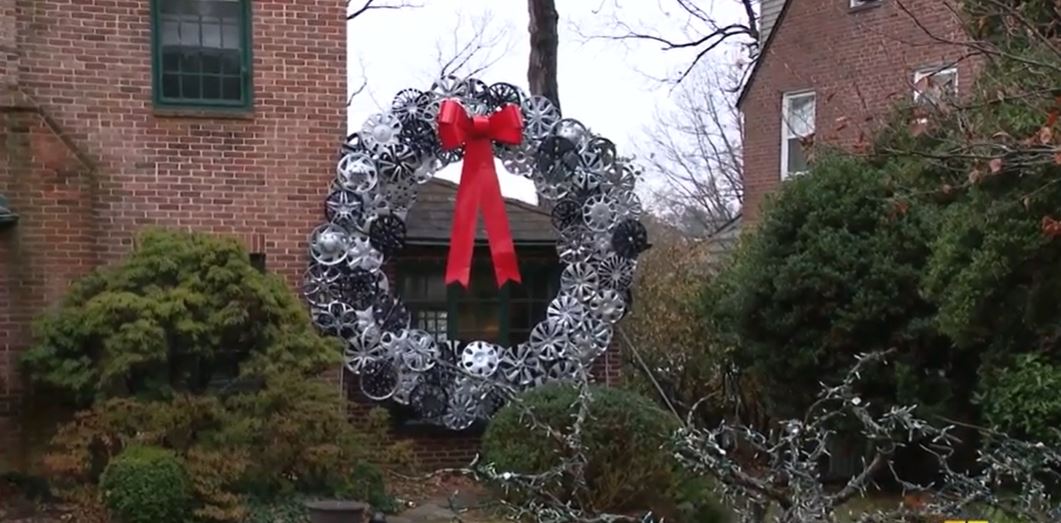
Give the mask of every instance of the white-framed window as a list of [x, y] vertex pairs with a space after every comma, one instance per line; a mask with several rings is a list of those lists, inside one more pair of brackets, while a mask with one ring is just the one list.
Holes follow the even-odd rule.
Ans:
[[881, 0], [849, 0], [849, 5], [851, 9], [873, 5], [879, 5], [881, 2]]
[[935, 106], [958, 94], [958, 72], [956, 67], [952, 66], [938, 67], [921, 68], [914, 72], [913, 83], [913, 99], [915, 103]]
[[808, 148], [815, 132], [816, 97], [813, 91], [783, 93], [782, 104], [781, 179], [806, 172], [809, 167], [808, 156]]

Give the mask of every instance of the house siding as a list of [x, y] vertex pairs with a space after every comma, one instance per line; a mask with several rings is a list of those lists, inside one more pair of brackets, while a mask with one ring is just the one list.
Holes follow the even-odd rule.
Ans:
[[[922, 28], [892, 0], [883, 0], [879, 6], [852, 10], [847, 0], [788, 0], [790, 5], [773, 29], [775, 33], [760, 58], [761, 62], [742, 98], [741, 109], [745, 119], [744, 168], [745, 199], [743, 217], [747, 224], [757, 223], [763, 198], [780, 185], [781, 127], [781, 102], [783, 92], [812, 89], [816, 94], [815, 143], [831, 143], [855, 152], [870, 138], [888, 107], [898, 100], [912, 96], [913, 71], [926, 66], [957, 61], [963, 54], [961, 47], [938, 43], [933, 37], [955, 40], [966, 38], [960, 21], [944, 2], [933, 0], [904, 0], [903, 5], [915, 15]], [[975, 72], [975, 62], [967, 60], [959, 63], [959, 91], [967, 89]]]
[[777, 20], [785, 4], [786, 0], [762, 0], [760, 11], [760, 45], [765, 43], [774, 27]]

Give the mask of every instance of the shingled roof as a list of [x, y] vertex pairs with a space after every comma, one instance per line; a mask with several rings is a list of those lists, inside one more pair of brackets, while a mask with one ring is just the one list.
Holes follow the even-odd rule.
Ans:
[[[412, 244], [449, 244], [457, 187], [455, 183], [435, 177], [419, 188], [417, 200], [408, 213], [406, 220], [407, 234], [407, 241]], [[554, 242], [556, 238], [549, 213], [541, 208], [515, 199], [505, 198], [505, 205], [514, 241], [518, 243], [541, 243]], [[481, 215], [478, 222], [476, 239], [486, 241]]]

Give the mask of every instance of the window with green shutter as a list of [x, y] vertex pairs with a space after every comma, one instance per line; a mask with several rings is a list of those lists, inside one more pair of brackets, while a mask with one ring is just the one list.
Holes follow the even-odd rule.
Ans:
[[251, 107], [252, 94], [250, 0], [152, 0], [153, 75], [154, 102], [159, 107], [179, 107], [247, 109]]

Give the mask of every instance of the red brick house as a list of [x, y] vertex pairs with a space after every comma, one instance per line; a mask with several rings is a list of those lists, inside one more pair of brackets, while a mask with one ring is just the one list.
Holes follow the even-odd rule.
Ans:
[[295, 286], [305, 268], [307, 235], [321, 219], [321, 204], [334, 173], [335, 154], [345, 126], [345, 0], [0, 0], [0, 196], [0, 294], [0, 466], [21, 465], [19, 449], [30, 443], [17, 427], [21, 382], [15, 367], [18, 355], [30, 342], [30, 321], [62, 296], [70, 282], [97, 266], [113, 262], [127, 252], [137, 231], [148, 224], [194, 229], [239, 237], [256, 257]]
[[965, 39], [961, 22], [947, 1], [937, 0], [763, 0], [761, 8], [761, 54], [737, 103], [744, 117], [744, 221], [756, 223], [763, 197], [778, 187], [782, 180], [805, 170], [811, 142], [825, 142], [856, 150], [869, 139], [887, 108], [900, 99], [910, 100], [931, 89], [933, 93], [959, 92], [969, 86], [976, 64], [963, 58], [963, 48], [938, 41]]

